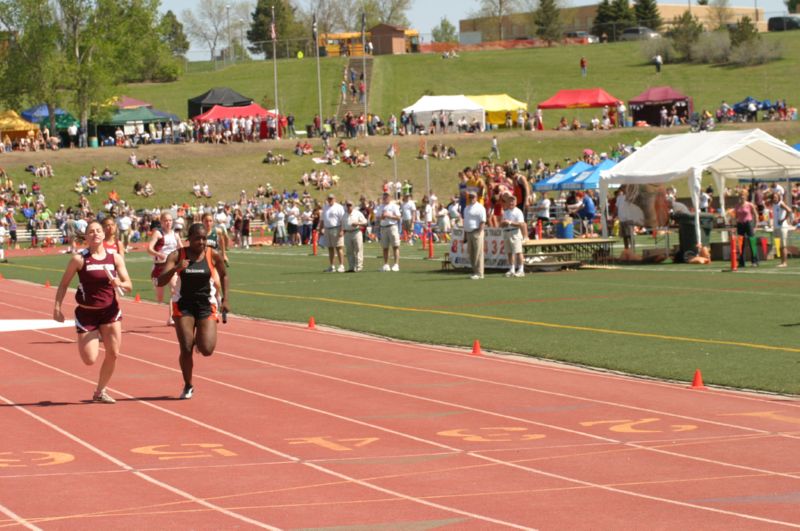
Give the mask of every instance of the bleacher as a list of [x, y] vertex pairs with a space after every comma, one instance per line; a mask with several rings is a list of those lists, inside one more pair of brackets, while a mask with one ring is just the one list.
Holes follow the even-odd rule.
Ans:
[[[49, 229], [43, 229], [35, 231], [37, 234], [38, 244], [43, 246], [58, 245], [63, 244], [63, 234], [60, 229], [53, 228]], [[17, 243], [30, 243], [32, 235], [30, 229], [17, 230]]]

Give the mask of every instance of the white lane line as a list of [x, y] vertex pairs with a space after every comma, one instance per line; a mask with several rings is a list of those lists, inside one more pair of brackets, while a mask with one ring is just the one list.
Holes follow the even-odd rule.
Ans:
[[[644, 378], [638, 378], [634, 376], [609, 374], [590, 367], [556, 367], [556, 362], [534, 358], [516, 360], [495, 355], [481, 357], [482, 361], [546, 370], [625, 382], [629, 384], [637, 384], [647, 387], [655, 386], [682, 392], [684, 382], [670, 383]], [[422, 350], [454, 356], [465, 357], [464, 349], [421, 344], [400, 340], [394, 340], [367, 335], [362, 333], [322, 327], [316, 330], [317, 335], [322, 333], [351, 340], [356, 339], [386, 345], [401, 346], [413, 350]], [[787, 395], [773, 394], [762, 397], [747, 391], [728, 388], [706, 390], [724, 398], [767, 403], [772, 406], [776, 406], [776, 399], [782, 407], [800, 408], [800, 402]], [[296, 332], [306, 329], [303, 323], [294, 324], [245, 316], [236, 318], [247, 320], [257, 326], [269, 326], [287, 329]], [[219, 327], [218, 334], [246, 338], [263, 341], [261, 338], [229, 332]], [[678, 417], [677, 414], [644, 409], [628, 405], [619, 406]], [[132, 313], [130, 308], [126, 308], [126, 314], [130, 313], [132, 317], [152, 322], [160, 321]], [[30, 308], [17, 306], [6, 303], [0, 303], [13, 308], [32, 311]], [[50, 299], [26, 295], [26, 297], [49, 302]], [[398, 365], [413, 370], [425, 370], [415, 366]], [[371, 358], [361, 357], [365, 359], [379, 363], [391, 363]], [[345, 352], [327, 351], [338, 355], [349, 356]], [[544, 390], [521, 387], [532, 391], [546, 393]], [[162, 306], [150, 301], [141, 301], [152, 306]], [[445, 373], [454, 376], [470, 378], [456, 373]], [[493, 382], [497, 385], [514, 385], [501, 382]], [[593, 400], [586, 398], [567, 395], [582, 400]], [[510, 354], [522, 358], [525, 354]], [[299, 345], [299, 348], [312, 348]], [[33, 311], [38, 314], [47, 312]], [[20, 283], [25, 281], [14, 281]]]
[[[150, 483], [195, 503], [235, 519], [255, 526], [260, 528], [278, 531], [280, 529], [226, 509], [159, 480], [140, 471], [100, 449], [85, 440], [21, 406], [16, 404], [4, 396], [0, 395], [0, 401], [27, 415], [60, 434], [126, 471]], [[16, 354], [4, 348], [0, 347], [9, 353]]]
[[41, 529], [15, 513], [0, 503], [0, 513], [4, 514], [16, 522], [20, 525], [28, 529], [36, 531], [42, 531]]
[[[492, 523], [498, 523], [516, 529], [534, 529], [509, 522], [499, 520], [486, 516], [435, 503], [375, 485], [363, 480], [358, 479], [312, 463], [302, 463], [328, 475], [336, 477], [383, 493], [387, 493], [399, 498], [445, 511]], [[277, 455], [285, 456], [295, 462], [300, 463], [300, 458], [287, 455], [256, 442], [223, 429], [214, 427], [194, 418], [170, 411], [145, 401], [136, 401], [139, 403], [180, 418], [186, 421], [214, 431], [227, 436], [248, 445]], [[82, 377], [14, 351], [0, 346], [1, 350], [18, 357], [68, 376], [85, 382], [92, 383], [92, 381]], [[174, 372], [180, 371], [131, 356], [123, 355], [127, 358]], [[127, 398], [136, 399], [131, 395], [129, 395], [114, 388], [109, 388], [118, 394]], [[448, 449], [452, 448], [430, 441], [425, 441], [429, 444]], [[66, 338], [51, 333], [39, 332], [44, 334], [62, 339]], [[252, 394], [261, 394], [254, 391], [250, 391], [243, 388], [238, 388]], [[205, 502], [207, 507], [216, 508], [215, 505]], [[373, 428], [385, 431], [392, 431], [375, 426]], [[0, 399], [6, 400], [11, 406], [15, 404], [0, 396]], [[29, 415], [36, 416], [32, 413], [20, 408]], [[237, 387], [220, 382], [224, 386]], [[215, 381], [204, 377], [203, 379], [214, 382]], [[342, 421], [348, 419], [341, 416]], [[452, 449], [460, 454], [460, 450]], [[397, 432], [400, 437], [404, 434]], [[272, 530], [278, 528], [267, 527]], [[143, 474], [142, 477], [150, 477]], [[362, 423], [368, 426], [370, 424]]]

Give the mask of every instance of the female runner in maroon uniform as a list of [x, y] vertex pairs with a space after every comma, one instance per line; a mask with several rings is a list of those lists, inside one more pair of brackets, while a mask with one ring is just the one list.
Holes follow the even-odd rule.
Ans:
[[105, 349], [105, 356], [101, 368], [96, 390], [93, 396], [93, 402], [112, 403], [116, 401], [106, 393], [106, 387], [113, 373], [121, 342], [121, 321], [122, 314], [117, 301], [117, 288], [130, 292], [133, 288], [122, 255], [107, 252], [104, 246], [104, 229], [98, 221], [92, 221], [86, 229], [87, 248], [72, 256], [57, 290], [53, 315], [56, 321], [64, 322], [65, 318], [60, 306], [72, 279], [77, 274], [80, 282], [76, 292], [75, 322], [78, 335], [78, 348], [82, 361], [87, 365], [94, 365], [99, 355], [99, 344], [101, 339]]
[[158, 278], [158, 286], [164, 286], [177, 275], [178, 281], [172, 300], [172, 315], [175, 321], [176, 334], [180, 347], [180, 365], [184, 381], [184, 386], [180, 399], [191, 399], [194, 389], [192, 383], [193, 361], [192, 356], [194, 347], [204, 356], [211, 356], [215, 350], [217, 335], [217, 310], [216, 285], [221, 286], [223, 293], [221, 300], [221, 309], [224, 323], [225, 316], [229, 310], [227, 299], [228, 291], [228, 279], [224, 262], [220, 255], [206, 245], [207, 235], [205, 227], [197, 222], [188, 229], [188, 246], [173, 252], [168, 256], [162, 272]]
[[[167, 258], [172, 252], [184, 246], [179, 235], [173, 229], [173, 216], [168, 212], [163, 212], [160, 217], [160, 227], [156, 228], [152, 231], [151, 238], [146, 251], [153, 257], [154, 263], [151, 273], [151, 277], [156, 290], [156, 298], [159, 303], [163, 302], [164, 294], [164, 284], [158, 284], [158, 278], [164, 270], [164, 266]], [[167, 325], [170, 326], [174, 325], [169, 307]], [[169, 283], [172, 297], [175, 293], [175, 281]]]
[[124, 247], [119, 240], [118, 236], [116, 219], [112, 216], [107, 216], [102, 221], [102, 225], [104, 233], [104, 239], [103, 244], [107, 252], [112, 253], [110, 254], [117, 253], [124, 257], [125, 253]]

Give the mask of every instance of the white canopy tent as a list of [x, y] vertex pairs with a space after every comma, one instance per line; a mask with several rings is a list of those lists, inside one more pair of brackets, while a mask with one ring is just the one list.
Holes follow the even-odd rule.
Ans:
[[[612, 184], [659, 184], [682, 179], [687, 179], [695, 212], [695, 222], [698, 242], [700, 241], [699, 200], [703, 171], [710, 171], [719, 190], [724, 192], [725, 180], [729, 178], [750, 178], [772, 180], [783, 180], [800, 175], [800, 152], [759, 129], [754, 130], [692, 133], [658, 136], [611, 169], [601, 172], [600, 189], [600, 204], [606, 206], [608, 186]], [[603, 207], [603, 233], [607, 235], [607, 226]], [[724, 193], [720, 193], [721, 207], [724, 212]]]
[[413, 111], [418, 125], [427, 128], [431, 121], [433, 115], [439, 116], [442, 111], [451, 116], [454, 124], [462, 117], [466, 118], [467, 122], [471, 124], [474, 118], [481, 124], [481, 130], [485, 129], [485, 111], [482, 106], [463, 95], [437, 96], [424, 95], [412, 105], [402, 110], [408, 115]]

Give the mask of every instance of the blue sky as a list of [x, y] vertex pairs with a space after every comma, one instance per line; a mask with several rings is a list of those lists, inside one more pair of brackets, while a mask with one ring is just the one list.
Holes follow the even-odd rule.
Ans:
[[[480, 4], [479, 0], [412, 0], [412, 7], [409, 11], [408, 16], [413, 28], [419, 30], [423, 36], [429, 35], [434, 27], [438, 25], [441, 18], [446, 17], [458, 28], [458, 20], [467, 18], [469, 14], [477, 10]], [[785, 4], [780, 0], [730, 0], [730, 5], [735, 6], [750, 7], [757, 4], [759, 8], [763, 9], [767, 17], [777, 15], [786, 12]], [[189, 9], [195, 4], [195, 0], [161, 0], [162, 11], [172, 10], [179, 17], [184, 10]], [[565, 0], [563, 5], [584, 5], [594, 3], [598, 0]], [[305, 4], [304, 0], [299, 0], [300, 4]], [[671, 4], [684, 2], [664, 2]], [[255, 5], [255, 0], [251, 0], [252, 4]], [[193, 51], [197, 47], [193, 45]], [[693, 4], [697, 1], [691, 0]]]

